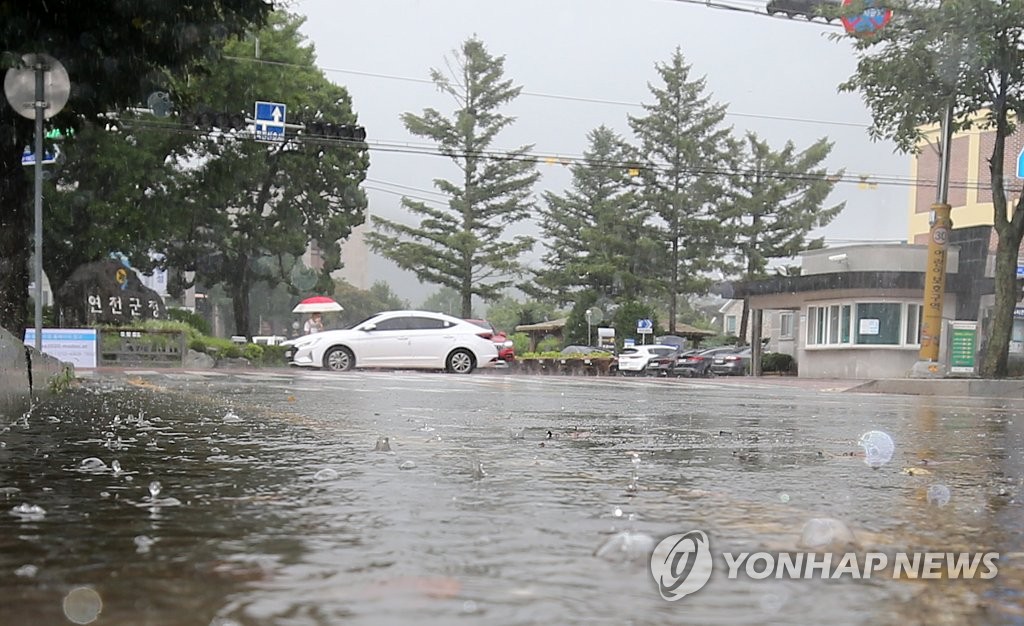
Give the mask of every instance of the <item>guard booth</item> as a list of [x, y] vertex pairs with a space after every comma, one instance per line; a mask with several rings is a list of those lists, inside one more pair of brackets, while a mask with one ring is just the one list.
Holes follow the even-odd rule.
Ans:
[[604, 349], [608, 350], [614, 353], [616, 349], [615, 338], [615, 328], [598, 328], [598, 347]]

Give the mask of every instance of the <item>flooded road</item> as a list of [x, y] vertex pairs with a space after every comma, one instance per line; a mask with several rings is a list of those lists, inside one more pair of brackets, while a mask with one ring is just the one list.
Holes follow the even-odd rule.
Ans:
[[[610, 624], [991, 624], [1024, 623], [1024, 506], [1024, 405], [1009, 401], [843, 394], [736, 381], [557, 378], [486, 374], [465, 377], [419, 373], [282, 372], [129, 374], [88, 378], [66, 396], [5, 421], [0, 446], [0, 623], [11, 624], [90, 623], [128, 625], [465, 624], [605, 623]], [[707, 587], [677, 602], [663, 601], [650, 572], [647, 541], [700, 528], [716, 552], [795, 551], [809, 519], [832, 518], [851, 528], [858, 549], [867, 552], [1000, 552], [998, 576], [991, 580], [777, 580], [729, 579], [717, 562]], [[886, 433], [893, 443], [892, 457], [870, 466], [858, 441], [871, 430]]]

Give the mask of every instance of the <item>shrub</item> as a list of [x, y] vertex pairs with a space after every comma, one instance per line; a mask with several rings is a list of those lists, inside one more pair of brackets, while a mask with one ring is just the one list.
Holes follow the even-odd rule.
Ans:
[[773, 352], [767, 352], [762, 357], [762, 372], [789, 372], [795, 370], [795, 360], [791, 355], [783, 353]]
[[195, 350], [215, 356], [227, 358], [237, 358], [243, 356], [243, 347], [227, 339], [201, 336], [190, 342], [190, 347]]
[[537, 351], [542, 353], [547, 352], [553, 352], [558, 353], [562, 347], [561, 342], [557, 337], [547, 337], [538, 342]]
[[264, 346], [249, 343], [242, 346], [242, 356], [252, 363], [258, 363], [262, 361], [264, 352]]
[[182, 322], [188, 325], [200, 334], [205, 335], [211, 335], [211, 329], [208, 321], [197, 313], [184, 309], [169, 308], [167, 311], [168, 318], [173, 321]]
[[269, 346], [261, 346], [263, 350], [262, 355], [262, 364], [268, 366], [282, 366], [286, 365], [285, 356], [286, 346]]
[[508, 336], [513, 343], [515, 352], [517, 355], [526, 354], [530, 349], [530, 339], [528, 334], [519, 332]]

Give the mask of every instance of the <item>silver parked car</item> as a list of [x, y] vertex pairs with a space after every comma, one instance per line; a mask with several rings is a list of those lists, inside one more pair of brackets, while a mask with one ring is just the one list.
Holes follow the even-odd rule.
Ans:
[[422, 311], [405, 310], [380, 313], [348, 329], [319, 332], [286, 342], [286, 356], [291, 365], [339, 371], [346, 371], [354, 368], [443, 369], [453, 373], [467, 374], [479, 367], [494, 366], [498, 360], [498, 351], [488, 331], [474, 324], [445, 314]]

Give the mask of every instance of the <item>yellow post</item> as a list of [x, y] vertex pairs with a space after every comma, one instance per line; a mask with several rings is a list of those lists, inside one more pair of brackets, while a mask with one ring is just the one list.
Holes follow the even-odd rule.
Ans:
[[938, 363], [942, 332], [942, 314], [945, 292], [948, 241], [952, 225], [950, 215], [952, 207], [948, 204], [934, 204], [932, 207], [935, 217], [931, 227], [928, 248], [928, 260], [926, 270], [919, 359], [922, 361]]

